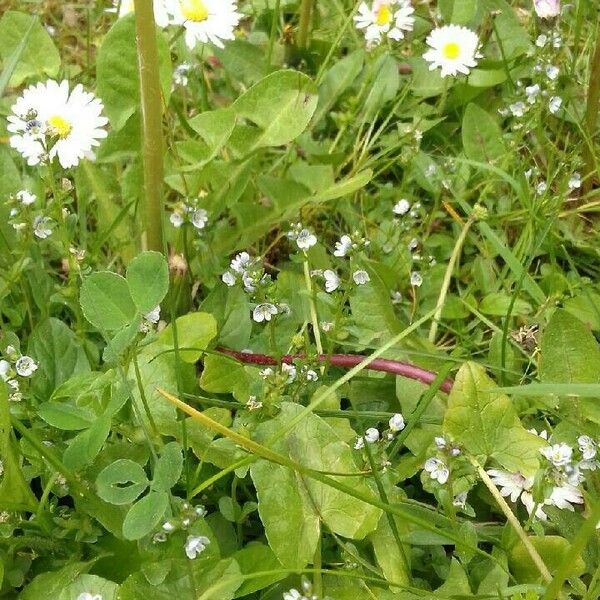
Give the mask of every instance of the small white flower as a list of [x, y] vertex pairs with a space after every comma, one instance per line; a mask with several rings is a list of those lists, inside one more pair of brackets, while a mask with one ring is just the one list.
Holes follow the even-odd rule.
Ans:
[[560, 73], [560, 69], [557, 66], [553, 65], [548, 65], [546, 68], [546, 74], [549, 79], [553, 81], [557, 79]]
[[539, 183], [538, 183], [536, 187], [536, 192], [538, 195], [542, 195], [547, 191], [548, 187], [547, 183], [543, 181]]
[[305, 600], [305, 596], [298, 591], [297, 589], [293, 588], [283, 594], [283, 600]]
[[487, 473], [495, 485], [500, 488], [500, 494], [504, 497], [510, 496], [510, 499], [513, 503], [517, 501], [523, 492], [529, 490], [533, 484], [533, 478], [527, 478], [520, 473], [511, 473], [506, 471], [495, 469], [489, 469]]
[[185, 87], [189, 84], [188, 74], [192, 67], [189, 63], [182, 63], [176, 67], [173, 73], [173, 84], [180, 86]]
[[433, 457], [426, 460], [424, 467], [425, 471], [430, 474], [431, 479], [436, 480], [441, 484], [445, 484], [448, 480], [450, 472], [447, 466], [442, 460]]
[[34, 218], [33, 225], [33, 232], [36, 237], [40, 239], [46, 239], [52, 234], [53, 230], [53, 220], [48, 217], [39, 215]]
[[196, 536], [190, 535], [187, 539], [185, 545], [185, 552], [188, 558], [192, 560], [202, 553], [210, 543], [209, 537], [201, 536]]
[[393, 212], [398, 215], [402, 216], [408, 213], [410, 209], [410, 205], [409, 201], [405, 199], [401, 199], [395, 204], [393, 208]]
[[273, 376], [274, 374], [274, 370], [270, 367], [266, 367], [260, 371], [260, 376], [264, 379], [266, 379]]
[[281, 366], [282, 375], [283, 374], [287, 376], [286, 384], [292, 383], [296, 380], [297, 374], [297, 370], [295, 366], [284, 363]]
[[256, 400], [256, 396], [250, 396], [246, 404], [246, 407], [249, 411], [253, 411], [261, 409], [263, 407], [263, 403], [259, 401]]
[[528, 430], [528, 432], [533, 434], [547, 441], [548, 439], [548, 432], [545, 430], [541, 430], [538, 434], [538, 431], [534, 428]]
[[30, 377], [37, 370], [38, 366], [32, 358], [25, 355], [18, 358], [15, 365], [15, 369], [18, 375], [22, 377]]
[[552, 96], [549, 101], [548, 108], [551, 114], [557, 114], [561, 108], [562, 106], [563, 101], [561, 97], [557, 96]]
[[363, 270], [358, 270], [354, 272], [352, 276], [354, 281], [357, 285], [364, 285], [366, 284], [370, 281], [370, 277], [367, 271]]
[[184, 221], [184, 219], [180, 212], [174, 212], [170, 215], [169, 219], [171, 223], [175, 228], [179, 228], [183, 225]]
[[460, 74], [468, 75], [471, 68], [476, 67], [480, 54], [478, 53], [479, 39], [476, 33], [465, 27], [454, 25], [448, 25], [434, 29], [428, 36], [426, 42], [430, 48], [422, 57], [430, 63], [430, 71], [441, 67], [441, 77], [454, 76]]
[[93, 594], [89, 592], [85, 592], [80, 594], [77, 598], [77, 600], [103, 600], [103, 596], [100, 594]]
[[335, 247], [334, 256], [339, 257], [345, 257], [351, 249], [353, 244], [352, 243], [352, 238], [348, 235], [343, 235], [337, 243], [336, 241]]
[[264, 321], [271, 321], [272, 316], [276, 315], [278, 311], [277, 307], [271, 303], [262, 303], [257, 305], [253, 311], [253, 317], [254, 321], [260, 323]]
[[583, 504], [584, 500], [581, 491], [576, 487], [567, 483], [560, 486], [555, 486], [552, 491], [550, 496], [546, 501], [547, 504], [555, 506], [561, 510], [566, 509], [570, 511], [574, 511], [572, 504]]
[[358, 13], [354, 18], [357, 29], [365, 29], [365, 38], [369, 46], [379, 44], [385, 35], [393, 40], [398, 41], [404, 38], [404, 32], [413, 30], [415, 20], [413, 16], [414, 9], [408, 0], [374, 0], [370, 5], [363, 1], [359, 6]]
[[405, 421], [401, 413], [395, 413], [389, 420], [389, 427], [391, 431], [396, 432], [402, 431], [406, 427]]
[[196, 229], [200, 230], [204, 229], [208, 221], [208, 212], [204, 209], [197, 209], [193, 212], [191, 220], [192, 224]]
[[528, 104], [534, 104], [537, 98], [541, 91], [539, 84], [528, 86], [525, 89], [525, 93], [527, 97]]
[[465, 508], [468, 494], [467, 492], [462, 492], [455, 496], [453, 500], [453, 506], [457, 507], [458, 508]]
[[315, 370], [310, 369], [305, 372], [305, 374], [307, 381], [315, 382], [318, 381], [319, 377]]
[[434, 442], [437, 448], [441, 450], [446, 448], [447, 446], [447, 442], [445, 438], [440, 436], [436, 436], [434, 439]]
[[368, 428], [365, 433], [365, 434], [364, 438], [367, 443], [372, 444], [377, 442], [380, 438], [380, 434], [377, 428]]
[[162, 526], [163, 531], [169, 533], [175, 530], [175, 526], [169, 521], [166, 521]]
[[423, 278], [420, 273], [416, 272], [412, 272], [411, 274], [410, 281], [411, 285], [415, 287], [420, 287], [423, 283]]
[[401, 292], [399, 291], [392, 291], [390, 295], [391, 295], [391, 298], [392, 304], [396, 305], [401, 303], [403, 298]]
[[326, 333], [332, 330], [335, 323], [327, 321], [323, 321], [321, 322], [320, 323], [320, 327], [322, 331]]
[[359, 450], [363, 448], [365, 440], [364, 437], [358, 437], [354, 445], [354, 449]]
[[418, 247], [419, 243], [419, 240], [416, 238], [412, 238], [409, 242], [407, 246], [408, 250], [412, 252], [414, 250]]
[[107, 135], [106, 126], [109, 120], [102, 115], [103, 103], [91, 93], [85, 91], [80, 83], [69, 92], [69, 84], [66, 80], [59, 83], [53, 80], [49, 80], [44, 83], [38, 83], [27, 88], [11, 109], [12, 113], [8, 118], [8, 130], [11, 134], [10, 145], [24, 156], [30, 166], [35, 166], [47, 158], [52, 159], [57, 156], [61, 165], [65, 169], [77, 166], [82, 159], [91, 155], [92, 151]]
[[511, 113], [514, 117], [523, 117], [527, 108], [525, 103], [521, 101], [514, 103], [509, 106], [509, 109]]
[[36, 195], [27, 190], [22, 190], [16, 193], [16, 197], [23, 205], [28, 206], [34, 203], [37, 199]]
[[578, 189], [581, 187], [582, 183], [582, 179], [580, 173], [576, 172], [574, 172], [570, 178], [568, 184], [569, 189], [571, 190]]
[[[525, 507], [530, 516], [536, 506], [536, 502], [534, 499], [532, 494], [528, 491], [524, 491], [521, 495], [521, 501]], [[543, 506], [548, 503], [545, 501], [541, 503], [537, 503], [537, 507], [535, 513], [535, 517], [543, 521], [547, 521], [547, 515], [543, 510]]]
[[220, 48], [224, 47], [223, 40], [231, 40], [235, 39], [234, 31], [242, 17], [241, 13], [237, 12], [237, 3], [233, 0], [166, 0], [167, 9], [171, 16], [171, 22], [175, 25], [182, 25], [185, 29], [185, 40], [188, 48], [192, 49], [199, 43], [211, 43]]
[[150, 323], [152, 324], [156, 324], [160, 321], [160, 316], [161, 310], [159, 305], [152, 310], [144, 315], [144, 319]]
[[231, 261], [230, 268], [234, 271], [240, 274], [244, 272], [251, 262], [251, 257], [246, 251], [241, 253], [237, 254], [235, 258]]
[[545, 447], [540, 449], [540, 453], [557, 467], [564, 466], [570, 463], [572, 458], [573, 448], [565, 443], [554, 444], [554, 445]]
[[548, 36], [545, 34], [540, 34], [537, 38], [535, 43], [537, 47], [543, 48], [547, 43], [548, 41]]
[[296, 243], [299, 249], [306, 251], [317, 243], [317, 239], [313, 232], [305, 228], [300, 231], [297, 235], [296, 239]]
[[3, 359], [1, 360], [0, 361], [0, 379], [4, 381], [4, 382], [8, 382], [10, 378], [9, 373], [11, 368], [9, 362]]
[[597, 451], [597, 445], [591, 437], [587, 436], [580, 436], [578, 439], [579, 448], [582, 453], [583, 459], [587, 461], [595, 458]]
[[335, 271], [328, 269], [323, 272], [323, 276], [325, 281], [325, 288], [326, 292], [331, 293], [339, 288], [341, 281], [339, 277]]
[[223, 282], [224, 283], [228, 286], [231, 287], [235, 285], [236, 283], [236, 278], [234, 273], [230, 271], [224, 272], [221, 278]]
[[559, 16], [561, 11], [561, 7], [560, 0], [533, 0], [534, 4], [534, 8], [536, 13], [540, 18], [545, 19], [550, 19]]

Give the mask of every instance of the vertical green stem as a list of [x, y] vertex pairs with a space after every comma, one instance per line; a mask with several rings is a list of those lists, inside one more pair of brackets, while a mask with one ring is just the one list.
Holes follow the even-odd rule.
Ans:
[[140, 83], [143, 135], [144, 199], [142, 210], [143, 214], [144, 232], [142, 242], [143, 249], [162, 251], [162, 204], [163, 158], [162, 101], [159, 72], [158, 50], [152, 0], [134, 0], [136, 25], [136, 34]]
[[311, 22], [313, 4], [315, 0], [302, 0], [300, 5], [299, 28], [297, 43], [299, 49], [306, 49], [308, 46], [308, 41]]
[[595, 50], [591, 60], [585, 120], [586, 131], [589, 141], [584, 141], [585, 174], [584, 189], [584, 193], [591, 191], [594, 181], [597, 177], [594, 157], [595, 137], [600, 106], [600, 26], [598, 29]]
[[271, 65], [274, 46], [276, 36], [280, 18], [280, 4], [281, 0], [275, 0], [275, 4], [274, 6], [271, 27], [269, 41], [266, 64], [267, 72], [269, 72]]
[[[310, 267], [307, 259], [304, 262], [304, 270], [305, 282], [309, 297], [309, 303], [311, 319], [313, 329], [313, 333], [318, 354], [323, 355], [323, 348], [320, 333], [318, 317], [310, 272]], [[321, 367], [321, 372], [323, 372], [323, 367]]]

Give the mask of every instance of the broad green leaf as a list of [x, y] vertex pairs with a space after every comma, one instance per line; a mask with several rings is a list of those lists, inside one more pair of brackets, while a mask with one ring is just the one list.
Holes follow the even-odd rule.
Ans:
[[503, 83], [507, 78], [507, 74], [505, 69], [485, 69], [477, 68], [472, 70], [468, 78], [468, 83], [471, 87], [482, 88], [494, 87]]
[[364, 101], [362, 117], [366, 120], [370, 120], [376, 117], [380, 110], [389, 102], [393, 101], [397, 95], [400, 84], [400, 78], [397, 61], [391, 54], [384, 53], [376, 62], [373, 67], [373, 71], [370, 75], [372, 79], [369, 86], [369, 91]]
[[37, 501], [23, 475], [17, 453], [16, 446], [13, 439], [7, 388], [6, 384], [0, 379], [0, 456], [2, 460], [4, 471], [0, 484], [0, 510], [20, 512], [24, 510], [35, 511]]
[[316, 89], [314, 83], [305, 75], [297, 71], [283, 70], [271, 74], [260, 81], [237, 99], [232, 106], [235, 114], [254, 123], [260, 130], [258, 136], [252, 138], [251, 147], [277, 146], [289, 143], [302, 133], [306, 128], [316, 108], [317, 102]]
[[[251, 474], [256, 487], [259, 501], [259, 512], [270, 546], [284, 566], [301, 567], [311, 560], [320, 534], [320, 522], [336, 534], [353, 539], [361, 539], [375, 529], [381, 515], [380, 510], [310, 478], [302, 476], [284, 467], [261, 460], [251, 466]], [[313, 414], [306, 417], [295, 426], [286, 437], [275, 444], [272, 449], [308, 467], [322, 471], [337, 472], [348, 474], [357, 471], [350, 447], [339, 438], [335, 430], [321, 418]], [[302, 406], [290, 403], [282, 403], [282, 410], [278, 417], [259, 426], [256, 433], [259, 442], [268, 439], [303, 410]], [[338, 479], [364, 493], [371, 494], [370, 490], [361, 477], [344, 476]], [[290, 544], [289, 539], [294, 539], [296, 543]], [[286, 514], [286, 519], [281, 519], [281, 514]]]
[[62, 322], [54, 318], [50, 318], [41, 322], [33, 331], [28, 346], [28, 352], [38, 362], [38, 368], [32, 379], [32, 388], [39, 400], [47, 400], [57, 388], [73, 376], [89, 372], [90, 366], [85, 352], [79, 340], [73, 331]]
[[89, 429], [83, 431], [70, 441], [68, 446], [63, 455], [63, 461], [68, 468], [72, 470], [80, 470], [92, 463], [101, 450], [109, 435], [111, 428], [111, 418], [106, 414], [95, 420]]
[[169, 492], [173, 486], [177, 483], [181, 475], [183, 468], [183, 459], [181, 447], [177, 442], [170, 442], [163, 447], [153, 475], [152, 488], [159, 491]]
[[522, 25], [517, 15], [511, 5], [504, 0], [481, 0], [482, 7], [489, 13], [494, 15], [494, 30], [490, 39], [484, 50], [487, 57], [501, 61], [505, 60], [510, 61], [526, 53], [531, 48], [531, 37]]
[[367, 169], [347, 179], [342, 179], [326, 189], [318, 192], [311, 200], [311, 202], [325, 202], [330, 200], [345, 197], [363, 188], [369, 183], [373, 176], [372, 170]]
[[204, 359], [204, 368], [200, 380], [200, 386], [206, 391], [214, 393], [231, 393], [240, 382], [241, 380], [246, 379], [245, 368], [243, 364], [229, 357], [211, 354]]
[[96, 486], [99, 496], [107, 502], [117, 505], [123, 505], [130, 504], [136, 500], [147, 488], [149, 484], [145, 471], [138, 463], [128, 459], [119, 459], [106, 467], [101, 471], [96, 480]]
[[264, 75], [264, 53], [261, 47], [241, 39], [235, 39], [227, 43], [223, 49], [217, 48], [216, 47], [212, 50], [229, 74], [237, 80], [243, 80], [251, 84], [261, 79]]
[[486, 111], [474, 103], [470, 103], [467, 107], [464, 114], [462, 126], [462, 137], [464, 150], [467, 158], [478, 161], [487, 162], [492, 162], [506, 155], [506, 150], [502, 141], [503, 137], [500, 127], [496, 120]]
[[[529, 537], [530, 541], [539, 554], [551, 573], [554, 574], [563, 564], [570, 551], [571, 545], [566, 539], [555, 535], [547, 535], [543, 537]], [[540, 580], [539, 570], [533, 562], [530, 555], [520, 540], [512, 550], [509, 556], [509, 564], [511, 572], [516, 578], [519, 583], [534, 583]], [[580, 556], [572, 557], [571, 568], [567, 577], [577, 577], [585, 571], [585, 563]]]
[[448, 23], [459, 25], [466, 25], [476, 16], [478, 8], [478, 0], [440, 0], [438, 7], [444, 20]]
[[[383, 514], [380, 519], [377, 529], [368, 537], [372, 543], [375, 557], [386, 579], [393, 582], [408, 585], [410, 581], [410, 575], [404, 566], [405, 560], [393, 534], [388, 515]], [[397, 517], [394, 517], [398, 532], [408, 533], [408, 527], [403, 531], [402, 524]], [[403, 544], [404, 548], [404, 555], [409, 557], [410, 551], [410, 547]]]
[[197, 132], [208, 147], [208, 154], [202, 162], [197, 166], [207, 163], [218, 155], [229, 139], [235, 127], [236, 121], [236, 116], [234, 112], [231, 108], [225, 108], [201, 113], [190, 120], [189, 125]]
[[[189, 363], [196, 363], [210, 343], [217, 336], [217, 325], [214, 317], [208, 313], [202, 312], [197, 312], [184, 315], [176, 320], [178, 348], [185, 349], [180, 351], [179, 355], [182, 361]], [[160, 343], [170, 347], [174, 347], [174, 335], [173, 326], [171, 323], [161, 334], [159, 338]]]
[[40, 600], [40, 598], [58, 599], [63, 591], [69, 587], [88, 567], [85, 563], [74, 563], [68, 565], [57, 571], [49, 571], [41, 574], [34, 578], [19, 595], [19, 600]]
[[511, 314], [520, 316], [532, 313], [532, 308], [530, 304], [523, 300], [519, 299], [513, 302], [512, 298], [505, 292], [493, 292], [484, 297], [478, 307], [481, 313], [498, 316], [504, 316], [508, 314], [508, 309], [512, 306], [512, 310]]
[[5, 90], [8, 85], [13, 74], [27, 46], [28, 42], [37, 22], [37, 16], [32, 16], [30, 19], [30, 24], [21, 39], [8, 58], [3, 60], [4, 63], [2, 71], [0, 75], [0, 98], [4, 95]]
[[40, 405], [38, 412], [39, 416], [50, 425], [59, 429], [67, 431], [74, 431], [89, 428], [96, 417], [90, 411], [65, 403], [49, 401]]
[[283, 579], [287, 576], [285, 573], [277, 573], [277, 570], [281, 568], [281, 564], [269, 546], [255, 542], [251, 542], [233, 555], [240, 568], [241, 574], [250, 574], [260, 572], [273, 571], [273, 573], [260, 577], [245, 580], [236, 593], [236, 597], [242, 597], [271, 586], [274, 583]]
[[140, 254], [132, 260], [127, 269], [126, 278], [132, 300], [137, 308], [142, 313], [148, 313], [158, 306], [167, 294], [169, 285], [169, 274], [167, 262], [163, 255], [158, 252], [148, 251]]
[[[133, 14], [117, 20], [105, 37], [99, 50], [96, 62], [97, 86], [98, 94], [103, 101], [106, 113], [114, 130], [120, 130], [134, 113], [138, 110], [140, 102], [139, 79], [136, 43], [135, 18]], [[161, 31], [157, 31], [157, 38], [160, 66], [160, 77], [163, 96], [167, 105], [171, 90], [171, 65], [168, 45]]]
[[60, 66], [60, 55], [51, 37], [38, 20], [32, 25], [32, 18], [30, 14], [12, 11], [6, 11], [0, 21], [0, 38], [2, 42], [0, 46], [0, 57], [5, 64], [12, 58], [13, 53], [19, 49], [23, 40], [27, 40], [25, 45], [20, 54], [20, 58], [14, 69], [10, 82], [10, 86], [17, 87], [28, 77], [55, 77], [58, 73]]
[[165, 492], [149, 491], [151, 492], [134, 504], [128, 512], [123, 523], [123, 536], [129, 540], [139, 540], [153, 531], [163, 517], [168, 506], [169, 495]]
[[565, 300], [563, 304], [564, 309], [581, 321], [592, 330], [596, 331], [600, 331], [600, 295], [592, 292], [587, 292]]
[[83, 313], [87, 320], [101, 331], [112, 332], [123, 328], [132, 321], [136, 313], [136, 307], [131, 296], [126, 279], [117, 274], [109, 272], [96, 272], [85, 278], [81, 287], [80, 302]]
[[443, 425], [444, 432], [459, 443], [483, 465], [491, 458], [510, 472], [520, 472], [527, 476], [532, 475], [538, 468], [539, 448], [546, 444], [542, 439], [528, 432], [523, 426], [509, 398], [497, 391], [497, 386], [487, 375], [482, 367], [474, 363], [466, 363], [460, 369], [449, 397], [448, 406]]

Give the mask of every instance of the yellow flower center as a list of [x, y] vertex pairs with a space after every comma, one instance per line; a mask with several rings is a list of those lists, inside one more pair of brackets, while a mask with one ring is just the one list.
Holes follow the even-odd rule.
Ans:
[[389, 5], [384, 3], [379, 8], [377, 12], [376, 18], [376, 22], [378, 26], [388, 25], [392, 20], [393, 15]]
[[196, 22], [201, 22], [207, 20], [209, 15], [209, 11], [206, 6], [203, 0], [181, 0], [181, 11], [184, 17], [188, 20]]
[[57, 135], [59, 138], [63, 139], [67, 137], [71, 131], [72, 127], [70, 123], [62, 117], [58, 115], [56, 115], [49, 118], [47, 122], [53, 134]]
[[454, 60], [458, 58], [460, 54], [460, 47], [458, 43], [454, 42], [449, 42], [442, 48], [442, 53], [445, 58], [450, 60]]

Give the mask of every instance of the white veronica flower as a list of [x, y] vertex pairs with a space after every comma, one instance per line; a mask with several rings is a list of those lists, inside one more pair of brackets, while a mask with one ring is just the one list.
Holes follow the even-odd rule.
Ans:
[[423, 283], [423, 277], [417, 272], [412, 272], [411, 274], [410, 281], [411, 285], [415, 287], [420, 287]]
[[540, 520], [545, 521], [547, 520], [547, 515], [543, 510], [543, 506], [547, 504], [547, 500], [541, 503], [536, 503], [530, 491], [524, 491], [521, 495], [521, 501], [525, 507], [529, 515], [531, 515], [535, 507], [535, 517]]
[[596, 444], [592, 438], [588, 436], [580, 436], [578, 439], [579, 448], [585, 461], [593, 459], [596, 455], [597, 451], [597, 447]]
[[39, 215], [34, 218], [33, 225], [33, 232], [36, 237], [40, 239], [46, 239], [52, 234], [53, 230], [53, 222], [51, 218], [44, 216]]
[[555, 114], [559, 112], [559, 111], [562, 106], [563, 101], [561, 97], [557, 96], [552, 96], [549, 101], [548, 108], [551, 114]]
[[278, 311], [277, 307], [273, 304], [269, 303], [262, 303], [257, 305], [253, 311], [253, 317], [254, 321], [259, 323], [265, 321], [271, 321], [272, 316], [276, 315]]
[[159, 323], [160, 317], [161, 310], [159, 305], [152, 310], [144, 315], [144, 319], [150, 323], [155, 324]]
[[[169, 15], [167, 11], [165, 0], [153, 0], [154, 10], [154, 16], [156, 24], [160, 27], [163, 28], [167, 27], [169, 23]], [[134, 0], [113, 0], [113, 4], [116, 10], [118, 7], [118, 14], [119, 18], [123, 17], [130, 13], [134, 12]]]
[[524, 102], [520, 101], [515, 103], [514, 103], [509, 106], [509, 109], [512, 115], [516, 117], [523, 117], [525, 113], [526, 109], [526, 105]]
[[393, 305], [400, 304], [402, 301], [402, 293], [399, 291], [393, 291], [389, 294], [391, 295], [391, 300]]
[[242, 17], [241, 13], [237, 12], [237, 3], [233, 0], [167, 0], [167, 9], [171, 16], [171, 22], [176, 25], [182, 25], [185, 29], [185, 40], [188, 47], [192, 49], [199, 43], [211, 43], [220, 48], [224, 47], [223, 40], [234, 40], [234, 30]]
[[337, 243], [336, 241], [335, 247], [334, 256], [339, 257], [345, 257], [351, 249], [353, 244], [350, 235], [343, 235]]
[[206, 548], [210, 543], [210, 539], [204, 536], [194, 536], [190, 535], [187, 539], [185, 545], [185, 552], [189, 559], [193, 560], [206, 549]]
[[551, 80], [556, 80], [560, 73], [560, 69], [557, 66], [553, 65], [548, 65], [546, 68], [546, 73], [547, 77]]
[[30, 166], [37, 165], [48, 157], [52, 159], [57, 156], [62, 167], [66, 169], [78, 165], [82, 158], [92, 156], [92, 151], [107, 135], [106, 126], [109, 120], [102, 115], [103, 103], [91, 93], [85, 91], [79, 83], [70, 93], [68, 82], [64, 80], [59, 83], [53, 80], [43, 83], [38, 83], [27, 88], [11, 109], [12, 113], [8, 118], [8, 131], [13, 134], [10, 138], [10, 145], [24, 156]]
[[236, 279], [235, 274], [230, 271], [224, 272], [221, 278], [223, 282], [224, 283], [228, 286], [231, 287], [235, 285], [236, 283]]
[[231, 262], [230, 267], [233, 271], [239, 273], [243, 273], [249, 265], [251, 261], [250, 255], [246, 252], [239, 253]]
[[297, 589], [293, 588], [283, 594], [283, 600], [304, 600], [305, 596], [298, 591]]
[[554, 18], [560, 15], [561, 9], [561, 5], [560, 0], [533, 0], [534, 6], [535, 11], [539, 18], [548, 19]]
[[365, 434], [364, 438], [367, 443], [372, 444], [377, 442], [380, 438], [380, 434], [377, 428], [368, 428], [365, 433]]
[[305, 378], [306, 376], [307, 381], [311, 381], [313, 382], [318, 381], [319, 377], [315, 370], [309, 369], [307, 369], [305, 373]]
[[204, 209], [197, 209], [193, 212], [191, 220], [192, 224], [195, 228], [199, 230], [204, 229], [208, 221], [208, 212]]
[[410, 205], [409, 201], [405, 199], [401, 199], [395, 204], [393, 208], [393, 212], [398, 215], [404, 215], [408, 213], [410, 209]]
[[300, 231], [297, 235], [296, 240], [295, 239], [298, 248], [305, 251], [309, 249], [317, 243], [317, 239], [313, 232], [305, 228]]
[[539, 182], [536, 187], [536, 191], [538, 195], [542, 195], [546, 192], [548, 188], [548, 184], [545, 181]]
[[441, 484], [445, 484], [448, 480], [449, 476], [449, 470], [445, 463], [441, 460], [433, 457], [426, 460], [424, 467], [425, 471], [430, 474], [431, 479], [436, 480]]
[[30, 377], [37, 370], [38, 366], [32, 358], [25, 355], [18, 358], [15, 365], [15, 369], [18, 374], [22, 377]]
[[89, 592], [85, 592], [80, 594], [77, 598], [77, 600], [103, 600], [103, 596], [100, 594], [93, 594]]
[[331, 293], [339, 287], [341, 282], [339, 277], [335, 271], [328, 269], [323, 272], [323, 276], [325, 280], [325, 286], [326, 292]]
[[455, 25], [448, 25], [434, 29], [429, 35], [426, 41], [430, 48], [422, 57], [430, 63], [430, 71], [441, 67], [441, 77], [455, 76], [460, 73], [468, 75], [471, 69], [477, 65], [477, 59], [481, 57], [478, 51], [479, 39], [476, 33], [464, 27]]
[[189, 84], [188, 72], [192, 69], [192, 65], [186, 63], [182, 63], [175, 68], [173, 74], [173, 83], [176, 85], [185, 87]]
[[540, 449], [540, 453], [557, 467], [564, 466], [570, 463], [572, 458], [573, 448], [564, 443], [554, 444], [554, 445], [545, 447]]
[[287, 375], [286, 383], [293, 383], [297, 376], [297, 371], [295, 366], [284, 363], [282, 363], [281, 368], [282, 374]]
[[401, 413], [395, 413], [389, 420], [389, 426], [391, 431], [396, 432], [402, 431], [406, 427], [405, 421]]
[[23, 204], [23, 205], [28, 206], [34, 203], [37, 199], [36, 195], [27, 190], [22, 190], [17, 192], [16, 196], [17, 200]]
[[8, 374], [9, 374], [10, 370], [11, 367], [9, 362], [3, 359], [1, 360], [0, 361], [0, 379], [4, 381], [4, 382], [8, 382], [10, 378]]
[[526, 93], [528, 103], [533, 104], [535, 103], [537, 98], [541, 91], [539, 84], [528, 86], [525, 89], [525, 95]]
[[364, 285], [366, 284], [370, 281], [370, 277], [367, 271], [363, 270], [358, 270], [354, 272], [352, 276], [354, 281], [357, 285]]
[[581, 492], [576, 486], [566, 483], [561, 486], [555, 486], [552, 491], [550, 497], [545, 500], [546, 504], [555, 506], [561, 510], [566, 509], [570, 511], [574, 511], [572, 504], [583, 504], [584, 500]]
[[184, 219], [181, 213], [176, 211], [176, 212], [171, 213], [169, 219], [171, 223], [175, 228], [179, 228], [183, 225], [184, 221]]
[[169, 521], [166, 521], [162, 526], [163, 531], [170, 533], [174, 531], [175, 529], [175, 525]]
[[357, 29], [365, 29], [365, 39], [370, 46], [381, 42], [382, 37], [386, 36], [393, 40], [398, 41], [404, 38], [404, 32], [413, 30], [415, 20], [413, 15], [414, 9], [408, 0], [374, 0], [370, 5], [366, 2], [362, 2], [354, 19]]
[[576, 172], [574, 172], [570, 178], [568, 184], [569, 189], [572, 190], [581, 188], [582, 183], [582, 179], [580, 173]]
[[511, 473], [506, 471], [495, 469], [489, 469], [487, 473], [495, 485], [500, 488], [500, 494], [504, 497], [510, 496], [510, 499], [513, 503], [517, 501], [523, 492], [529, 490], [533, 484], [533, 478], [527, 478], [520, 473]]

